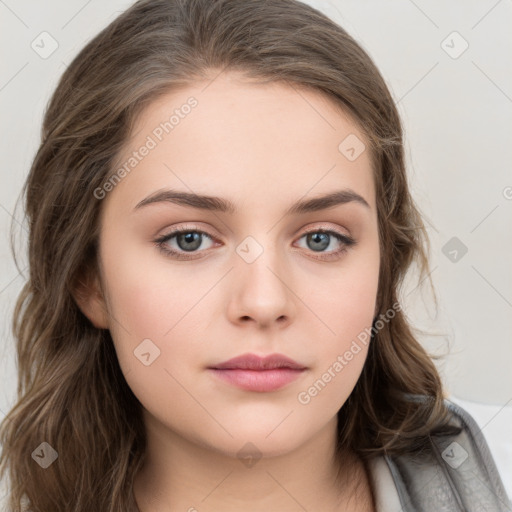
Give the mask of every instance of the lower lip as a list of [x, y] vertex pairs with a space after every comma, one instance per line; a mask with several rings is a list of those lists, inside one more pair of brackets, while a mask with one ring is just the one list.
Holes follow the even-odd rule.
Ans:
[[298, 378], [304, 371], [304, 369], [276, 368], [277, 369], [265, 370], [224, 369], [209, 369], [213, 372], [221, 379], [242, 389], [251, 391], [264, 392], [274, 391], [283, 387], [287, 384]]

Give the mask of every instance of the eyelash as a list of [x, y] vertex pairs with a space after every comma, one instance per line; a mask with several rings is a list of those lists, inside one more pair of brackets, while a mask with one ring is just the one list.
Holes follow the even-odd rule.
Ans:
[[[184, 255], [185, 253], [168, 248], [165, 244], [177, 235], [185, 233], [198, 233], [214, 240], [214, 238], [206, 232], [192, 227], [179, 227], [169, 233], [158, 238], [154, 242], [158, 249], [168, 256], [171, 256], [179, 260], [188, 260], [197, 259], [197, 258]], [[326, 255], [320, 257], [314, 256], [315, 259], [331, 261], [329, 260], [337, 259], [357, 243], [353, 238], [333, 230], [329, 230], [321, 228], [308, 230], [301, 235], [300, 239], [309, 234], [316, 233], [322, 233], [330, 235], [343, 244], [341, 248]]]

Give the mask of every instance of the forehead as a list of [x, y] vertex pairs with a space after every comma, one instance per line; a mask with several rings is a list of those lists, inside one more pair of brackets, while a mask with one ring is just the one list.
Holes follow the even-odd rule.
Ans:
[[238, 73], [229, 72], [167, 93], [152, 102], [139, 115], [131, 135], [116, 163], [116, 169], [124, 166], [126, 173], [107, 200], [122, 196], [124, 208], [133, 207], [146, 195], [163, 187], [230, 198], [235, 204], [270, 207], [275, 203], [287, 204], [301, 197], [313, 196], [344, 188], [350, 188], [365, 198], [373, 210], [375, 206], [374, 188], [369, 149], [357, 124], [334, 101], [318, 91], [282, 82], [258, 83]]

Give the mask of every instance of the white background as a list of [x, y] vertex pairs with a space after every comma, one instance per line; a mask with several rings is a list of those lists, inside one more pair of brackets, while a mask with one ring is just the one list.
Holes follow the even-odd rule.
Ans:
[[[455, 1], [398, 0], [376, 1], [308, 1], [344, 27], [371, 55], [389, 85], [405, 124], [407, 162], [413, 193], [425, 217], [432, 243], [431, 273], [440, 303], [437, 313], [427, 293], [420, 294], [416, 277], [412, 273], [402, 299], [416, 327], [430, 331], [420, 337], [428, 351], [445, 355], [438, 365], [452, 398], [462, 404], [478, 422], [489, 444], [508, 491], [512, 495], [512, 175], [511, 167], [512, 73], [511, 58], [512, 40], [512, 5], [509, 0]], [[16, 387], [16, 368], [11, 326], [12, 307], [23, 281], [13, 262], [9, 245], [9, 229], [12, 221], [24, 237], [22, 210], [14, 206], [38, 145], [44, 108], [61, 74], [84, 44], [132, 3], [127, 1], [71, 0], [22, 1], [4, 0], [0, 2], [0, 39], [4, 54], [0, 71], [0, 141], [2, 157], [0, 199], [0, 307], [2, 340], [0, 350], [0, 413], [3, 417], [13, 403]], [[30, 46], [45, 30], [58, 42], [58, 48], [43, 60]], [[455, 236], [458, 247], [446, 244]], [[468, 251], [462, 256], [462, 243]]]

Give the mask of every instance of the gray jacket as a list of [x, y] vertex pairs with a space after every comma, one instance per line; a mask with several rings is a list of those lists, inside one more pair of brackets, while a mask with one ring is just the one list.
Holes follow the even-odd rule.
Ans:
[[447, 436], [436, 435], [432, 437], [431, 449], [418, 454], [394, 456], [386, 455], [385, 459], [389, 467], [399, 494], [403, 512], [512, 512], [512, 504], [508, 497], [487, 444], [480, 429], [472, 417], [462, 408], [446, 400], [446, 404], [452, 416], [450, 421], [462, 428], [460, 434]]

